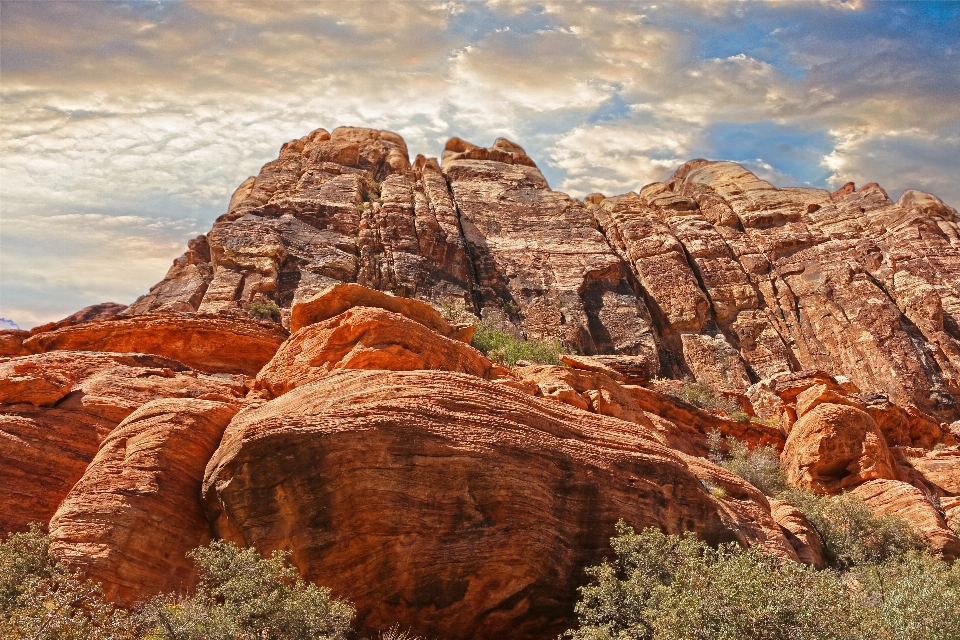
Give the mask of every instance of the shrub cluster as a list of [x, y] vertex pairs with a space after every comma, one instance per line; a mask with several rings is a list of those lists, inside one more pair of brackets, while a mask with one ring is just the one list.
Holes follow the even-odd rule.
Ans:
[[200, 584], [194, 595], [162, 594], [128, 612], [105, 602], [100, 586], [67, 569], [49, 553], [49, 537], [33, 524], [28, 532], [10, 534], [0, 545], [0, 637], [13, 639], [54, 640], [322, 640], [345, 640], [355, 611], [348, 603], [331, 598], [329, 589], [304, 582], [287, 562], [287, 554], [277, 552], [265, 560], [252, 548], [242, 549], [228, 542], [217, 541], [189, 552], [199, 569]]
[[670, 536], [649, 528], [638, 533], [621, 522], [611, 543], [617, 559], [586, 569], [592, 581], [579, 589], [581, 597], [575, 609], [580, 625], [564, 635], [575, 640], [782, 640], [943, 640], [960, 637], [960, 562], [951, 566], [929, 554], [913, 551], [874, 565], [860, 565], [847, 574], [829, 570], [820, 571], [794, 562], [779, 560], [756, 548], [744, 550], [732, 543], [713, 548], [690, 535], [684, 537]]
[[277, 304], [272, 301], [261, 301], [257, 300], [250, 303], [248, 310], [249, 315], [260, 319], [269, 320], [276, 322], [280, 322], [280, 310]]
[[561, 355], [571, 353], [559, 339], [522, 340], [517, 338], [510, 333], [494, 326], [489, 321], [481, 320], [474, 324], [475, 329], [473, 339], [471, 344], [491, 359], [507, 366], [514, 366], [519, 360], [527, 360], [543, 364], [559, 364]]
[[727, 438], [729, 452], [727, 456], [723, 456], [721, 433], [715, 430], [707, 435], [711, 461], [738, 475], [768, 496], [775, 496], [787, 489], [786, 476], [781, 466], [778, 452], [774, 446], [758, 446], [751, 450], [746, 443], [732, 438]]
[[699, 408], [707, 410], [719, 410], [731, 415], [732, 419], [739, 420], [743, 416], [748, 422], [750, 417], [743, 413], [742, 408], [736, 401], [724, 397], [708, 383], [694, 380], [688, 377], [684, 379], [683, 384], [679, 391], [672, 394], [677, 397]]

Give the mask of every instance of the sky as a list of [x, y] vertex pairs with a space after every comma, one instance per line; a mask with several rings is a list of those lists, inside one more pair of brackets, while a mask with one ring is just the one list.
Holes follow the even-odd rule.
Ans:
[[439, 156], [448, 137], [458, 136], [485, 147], [502, 135], [524, 146], [554, 188], [578, 197], [597, 191], [614, 196], [668, 177], [681, 163], [694, 158], [737, 161], [777, 186], [836, 188], [847, 182], [879, 182], [895, 200], [905, 188], [930, 191], [960, 209], [960, 2], [905, 2], [726, 0], [691, 2], [340, 1], [336, 2], [1, 1], [0, 6], [0, 317], [27, 329], [99, 302], [129, 303], [160, 280], [191, 237], [207, 232], [237, 186], [278, 154], [280, 145], [320, 127], [365, 126], [393, 130], [406, 139], [411, 155]]

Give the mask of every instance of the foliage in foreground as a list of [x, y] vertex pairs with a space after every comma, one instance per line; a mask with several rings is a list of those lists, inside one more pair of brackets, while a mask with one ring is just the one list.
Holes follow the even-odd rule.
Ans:
[[682, 538], [647, 529], [637, 533], [622, 522], [618, 524], [618, 536], [610, 540], [617, 560], [587, 568], [592, 582], [580, 588], [581, 598], [575, 608], [580, 626], [564, 635], [575, 640], [832, 640], [946, 640], [960, 635], [960, 562], [952, 567], [928, 554], [914, 551], [875, 565], [863, 565], [846, 574], [829, 570], [820, 571], [789, 561], [781, 561], [755, 548], [744, 550], [733, 543], [714, 549], [690, 535]]
[[559, 339], [522, 340], [517, 338], [508, 332], [495, 327], [492, 323], [486, 320], [480, 320], [474, 324], [475, 329], [473, 339], [471, 344], [491, 359], [507, 366], [514, 366], [519, 360], [526, 360], [543, 364], [559, 364], [561, 355], [571, 353]]
[[330, 589], [303, 582], [294, 567], [288, 564], [289, 553], [276, 551], [267, 559], [261, 558], [254, 548], [242, 549], [228, 541], [214, 541], [209, 546], [196, 548], [188, 554], [196, 563], [200, 572], [200, 587], [192, 597], [161, 596], [147, 603], [140, 612], [140, 618], [151, 629], [150, 640], [245, 640], [249, 639], [290, 640], [340, 640], [346, 637], [355, 611], [348, 603], [330, 598]]
[[132, 637], [132, 622], [126, 612], [105, 602], [99, 585], [71, 572], [52, 556], [49, 549], [50, 538], [42, 533], [38, 525], [33, 524], [27, 532], [9, 534], [6, 541], [0, 542], [0, 637], [12, 639], [55, 640], [123, 640]]
[[303, 581], [287, 561], [288, 555], [278, 551], [265, 560], [252, 548], [242, 549], [229, 542], [217, 541], [189, 552], [199, 569], [201, 581], [196, 593], [190, 596], [163, 594], [138, 607], [132, 615], [105, 602], [99, 585], [67, 570], [49, 553], [49, 538], [34, 524], [27, 533], [10, 534], [5, 542], [0, 542], [0, 638], [46, 640], [255, 640], [344, 640], [356, 611], [347, 603], [330, 598], [330, 590]]
[[809, 492], [792, 489], [780, 494], [802, 512], [817, 531], [829, 563], [839, 569], [848, 569], [855, 566], [879, 563], [924, 548], [920, 539], [905, 520], [895, 514], [875, 514], [864, 501], [853, 496], [843, 495], [834, 497], [820, 496]]

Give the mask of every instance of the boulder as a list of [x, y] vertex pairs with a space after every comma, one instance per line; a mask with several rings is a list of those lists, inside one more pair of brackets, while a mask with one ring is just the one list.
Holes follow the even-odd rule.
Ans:
[[944, 517], [943, 508], [933, 496], [928, 496], [914, 486], [897, 480], [877, 479], [863, 484], [850, 491], [851, 495], [863, 500], [878, 514], [895, 514], [903, 518], [919, 535], [924, 543], [935, 553], [942, 554], [944, 558], [951, 561], [960, 557], [960, 539], [954, 531], [949, 528]]
[[304, 327], [333, 318], [354, 307], [366, 307], [383, 309], [405, 317], [430, 329], [445, 337], [457, 339], [469, 343], [473, 332], [472, 327], [454, 327], [433, 307], [419, 300], [395, 297], [370, 288], [352, 284], [342, 283], [328, 288], [316, 296], [294, 305], [291, 312], [290, 330], [294, 334]]
[[880, 478], [895, 479], [893, 460], [882, 434], [868, 413], [852, 406], [827, 403], [816, 406], [797, 421], [786, 440], [781, 457], [789, 484], [819, 493], [836, 493], [866, 481]]
[[305, 326], [284, 343], [273, 358], [258, 374], [257, 385], [276, 397], [338, 369], [376, 369], [400, 371], [427, 370], [457, 371], [480, 377], [488, 375], [491, 364], [479, 351], [460, 341], [446, 337], [403, 315], [376, 308], [360, 307], [351, 308], [327, 320]]
[[234, 373], [254, 375], [269, 361], [288, 334], [282, 327], [273, 323], [256, 321], [247, 317], [193, 314], [172, 314], [168, 313], [124, 317], [64, 327], [48, 332], [37, 333], [23, 343], [26, 348], [39, 352], [62, 350], [153, 354], [175, 359], [194, 369], [210, 373]]
[[167, 397], [237, 401], [247, 393], [241, 376], [200, 374], [173, 360], [152, 355], [57, 351], [0, 362], [0, 392], [4, 395], [0, 408], [0, 484], [5, 488], [0, 494], [0, 531], [24, 531], [32, 521], [45, 526], [64, 497], [83, 474], [104, 439], [120, 422], [149, 400]]
[[51, 550], [57, 558], [103, 585], [106, 598], [128, 607], [161, 592], [186, 592], [196, 586], [195, 565], [184, 554], [211, 539], [209, 527], [199, 499], [205, 465], [217, 447], [224, 430], [238, 408], [236, 404], [210, 400], [168, 398], [147, 402], [118, 425], [105, 439], [80, 480], [73, 486], [50, 521]]
[[[216, 535], [266, 552], [285, 548], [306, 578], [328, 586], [357, 605], [359, 632], [368, 634], [398, 623], [418, 634], [451, 638], [551, 638], [567, 627], [584, 566], [609, 554], [609, 539], [619, 518], [638, 529], [651, 525], [669, 533], [692, 531], [711, 543], [736, 540], [744, 544], [762, 544], [788, 558], [794, 552], [772, 520], [764, 498], [742, 480], [702, 460], [684, 457], [661, 445], [647, 429], [628, 422], [585, 412], [466, 374], [436, 371], [337, 371], [234, 418], [206, 471], [202, 498]], [[701, 480], [711, 478], [730, 487], [732, 507], [722, 505]], [[729, 508], [748, 513], [740, 501], [753, 503], [754, 522], [731, 517]]]
[[0, 357], [6, 357], [28, 355], [35, 352], [23, 346], [23, 342], [31, 336], [30, 332], [21, 330], [11, 329], [13, 330], [4, 330], [0, 331]]
[[819, 569], [824, 569], [828, 566], [820, 538], [813, 526], [800, 510], [786, 500], [770, 499], [771, 516], [783, 530], [786, 537], [793, 547], [800, 561]]

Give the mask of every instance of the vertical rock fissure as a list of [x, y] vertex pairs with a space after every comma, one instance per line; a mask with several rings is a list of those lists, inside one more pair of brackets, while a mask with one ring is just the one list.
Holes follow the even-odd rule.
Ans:
[[480, 315], [484, 306], [480, 289], [480, 277], [473, 258], [469, 244], [464, 234], [461, 217], [462, 212], [458, 203], [454, 195], [451, 183], [445, 173], [441, 173], [452, 203], [456, 218], [458, 232], [463, 243], [465, 259], [468, 266], [468, 271], [471, 278], [470, 287], [470, 293], [477, 315]]

